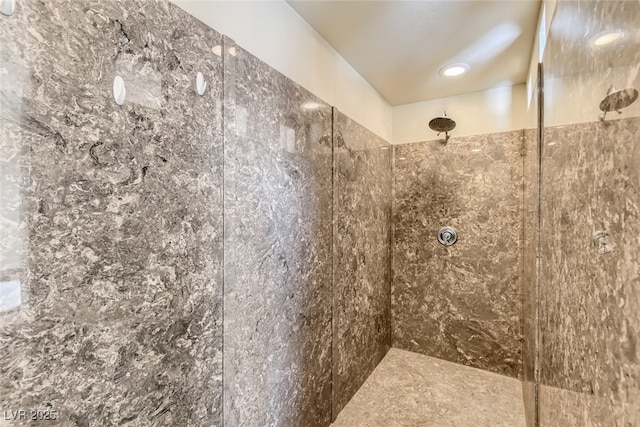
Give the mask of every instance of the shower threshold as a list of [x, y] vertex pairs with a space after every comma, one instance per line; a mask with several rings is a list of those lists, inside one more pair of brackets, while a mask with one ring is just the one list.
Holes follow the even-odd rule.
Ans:
[[517, 379], [398, 349], [392, 348], [338, 416], [332, 427], [393, 427], [397, 426], [434, 427], [526, 427], [521, 381]]

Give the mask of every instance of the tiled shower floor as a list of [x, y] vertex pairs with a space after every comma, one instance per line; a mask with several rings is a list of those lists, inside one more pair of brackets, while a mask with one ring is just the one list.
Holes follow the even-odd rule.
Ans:
[[392, 427], [396, 426], [429, 427], [525, 427], [525, 418], [521, 383], [516, 379], [398, 349], [391, 349], [356, 394], [338, 416], [332, 427]]

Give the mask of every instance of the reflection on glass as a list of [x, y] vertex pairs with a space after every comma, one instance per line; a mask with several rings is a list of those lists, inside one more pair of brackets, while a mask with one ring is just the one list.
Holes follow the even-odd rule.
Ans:
[[30, 95], [32, 89], [31, 72], [24, 63], [14, 63], [2, 57], [0, 61], [0, 73], [8, 78], [0, 78], [0, 96], [1, 100], [0, 117], [0, 168], [0, 313], [20, 307], [27, 294], [21, 287], [27, 284], [22, 280], [27, 244], [27, 225], [25, 215], [25, 194], [29, 180], [29, 161], [30, 143], [33, 133], [34, 124], [23, 115], [23, 100]]
[[4, 281], [0, 282], [0, 312], [7, 311], [19, 307], [21, 304], [21, 282], [17, 280], [12, 280], [10, 281]]

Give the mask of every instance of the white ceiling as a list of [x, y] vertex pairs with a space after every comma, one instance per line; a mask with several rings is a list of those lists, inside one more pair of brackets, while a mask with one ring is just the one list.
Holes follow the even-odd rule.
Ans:
[[[526, 82], [540, 6], [540, 0], [508, 0], [370, 1], [314, 1], [288, 0], [289, 4], [324, 38], [393, 106], [473, 92]], [[464, 75], [453, 78], [439, 76], [439, 70], [446, 65], [459, 62], [470, 64], [470, 70]]]

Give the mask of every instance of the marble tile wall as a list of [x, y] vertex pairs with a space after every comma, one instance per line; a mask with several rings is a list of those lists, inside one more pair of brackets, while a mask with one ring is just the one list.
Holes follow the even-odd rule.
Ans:
[[[50, 2], [22, 0], [12, 16], [0, 15], [0, 70], [2, 174], [2, 230], [12, 230], [25, 239], [1, 239], [0, 320], [0, 409], [4, 411], [56, 410], [56, 425], [72, 426], [107, 425], [166, 426], [221, 425], [222, 359], [222, 115], [222, 59], [212, 52], [222, 37], [174, 6], [161, 1], [103, 1], [61, 0]], [[124, 77], [128, 96], [123, 106], [117, 106], [112, 97], [112, 83], [116, 73]], [[16, 304], [5, 305], [9, 282], [20, 282], [21, 298]], [[197, 72], [202, 72], [208, 83], [206, 94], [198, 96], [192, 88]], [[3, 420], [18, 426], [24, 422]]]
[[334, 417], [343, 408], [386, 354], [391, 345], [390, 324], [391, 272], [390, 234], [391, 218], [391, 150], [388, 143], [346, 116], [334, 109], [333, 132], [334, 137], [333, 204], [334, 229], [333, 252], [333, 339], [334, 364], [333, 371]]
[[[456, 138], [451, 138], [447, 144], [435, 141], [395, 146], [394, 193], [394, 222], [392, 302], [392, 346], [519, 378], [521, 371], [521, 296], [519, 259], [521, 232], [520, 203], [521, 199], [522, 161], [520, 153], [523, 135], [521, 131]], [[440, 226], [455, 226], [460, 237], [454, 246], [446, 247], [439, 243], [436, 236]]]
[[[611, 111], [605, 121], [598, 121], [598, 105], [612, 83], [617, 89], [631, 87], [640, 90], [638, 67], [640, 63], [640, 2], [587, 1], [583, 2], [560, 1], [556, 7], [545, 55], [545, 123], [556, 123], [563, 109], [577, 109], [588, 112], [578, 121], [545, 127], [543, 136], [542, 167], [540, 305], [540, 426], [640, 426], [640, 272], [638, 261], [640, 257], [640, 159], [638, 101], [620, 114]], [[625, 34], [617, 43], [598, 49], [591, 44], [594, 35], [614, 28]], [[592, 103], [593, 94], [599, 94], [599, 99]]]
[[241, 48], [227, 43], [225, 47], [225, 217], [224, 250], [225, 254], [224, 325], [224, 402], [225, 426], [324, 426], [330, 424], [331, 412], [332, 329], [331, 276], [332, 224], [332, 112], [331, 107]]
[[525, 153], [523, 160], [524, 177], [523, 181], [522, 238], [522, 266], [521, 281], [523, 297], [522, 315], [523, 351], [522, 357], [523, 369], [523, 395], [528, 426], [532, 427], [536, 425], [536, 362], [538, 321], [537, 264], [539, 203], [539, 169], [538, 142], [539, 132], [535, 129], [528, 129], [524, 131]]
[[[624, 119], [547, 128], [544, 133], [543, 168], [541, 296], [541, 367], [540, 414], [542, 426], [630, 426], [640, 424], [640, 358], [638, 344], [640, 329], [640, 272], [637, 265], [640, 255], [640, 209], [637, 202], [640, 198], [640, 150], [636, 141], [640, 131], [640, 118]], [[606, 232], [606, 236], [599, 240], [594, 238], [598, 232]]]

